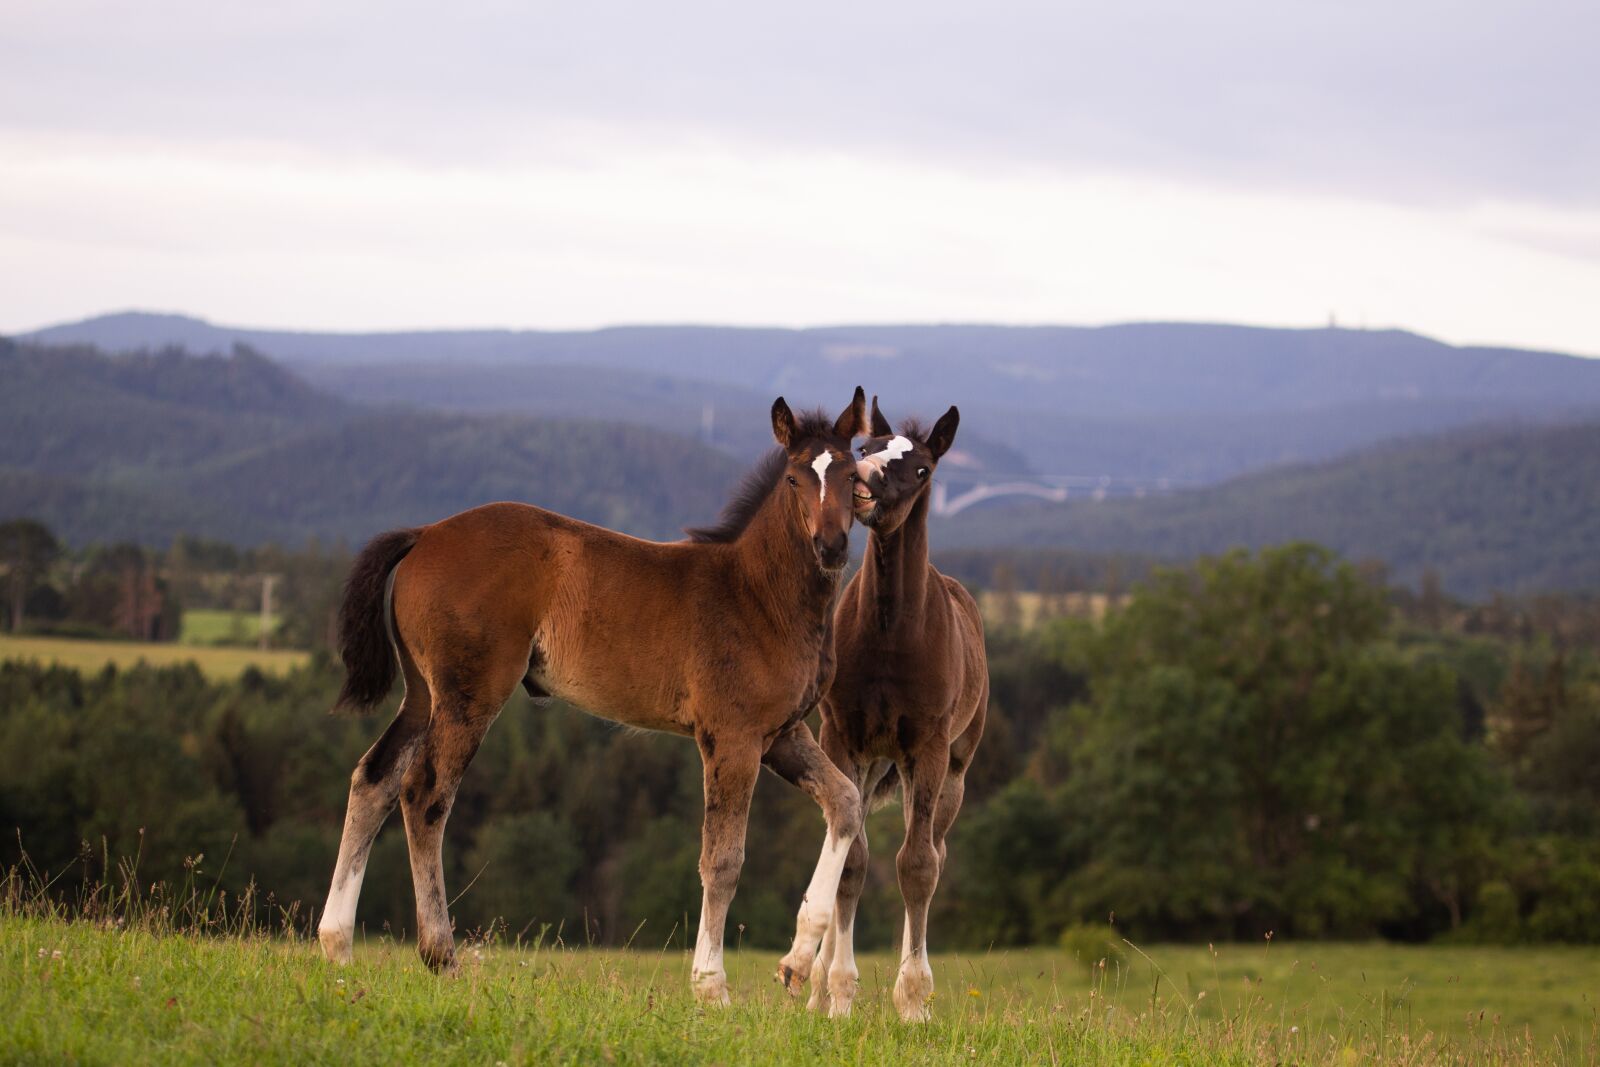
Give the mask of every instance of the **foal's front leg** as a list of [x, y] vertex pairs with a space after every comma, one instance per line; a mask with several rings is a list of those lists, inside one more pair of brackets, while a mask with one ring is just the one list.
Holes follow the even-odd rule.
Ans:
[[775, 740], [765, 756], [765, 763], [781, 776], [808, 792], [822, 807], [828, 828], [818, 862], [797, 914], [796, 933], [790, 952], [780, 961], [778, 977], [790, 993], [797, 995], [812, 972], [819, 945], [831, 930], [840, 877], [853, 844], [862, 830], [863, 806], [858, 783], [838, 767], [818, 745], [804, 721], [795, 722]]
[[743, 861], [749, 809], [761, 762], [760, 743], [702, 732], [696, 735], [704, 766], [705, 813], [699, 866], [703, 889], [703, 899], [691, 976], [694, 993], [703, 1002], [722, 1005], [729, 1003], [723, 959], [723, 940], [727, 911], [735, 893]]

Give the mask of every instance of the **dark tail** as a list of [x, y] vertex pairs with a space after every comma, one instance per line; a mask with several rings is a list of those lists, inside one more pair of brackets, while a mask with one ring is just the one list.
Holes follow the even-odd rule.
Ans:
[[386, 697], [394, 681], [396, 663], [390, 635], [389, 604], [387, 594], [390, 574], [418, 540], [420, 529], [406, 529], [387, 532], [374, 538], [356, 558], [346, 581], [339, 619], [339, 648], [347, 674], [333, 711], [369, 712]]

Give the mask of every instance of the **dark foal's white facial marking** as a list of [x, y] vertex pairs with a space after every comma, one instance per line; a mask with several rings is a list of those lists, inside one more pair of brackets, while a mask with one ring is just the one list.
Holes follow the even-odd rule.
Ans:
[[881, 451], [862, 457], [862, 462], [869, 465], [870, 470], [887, 474], [887, 466], [911, 451], [914, 447], [912, 442], [904, 436], [895, 435]]

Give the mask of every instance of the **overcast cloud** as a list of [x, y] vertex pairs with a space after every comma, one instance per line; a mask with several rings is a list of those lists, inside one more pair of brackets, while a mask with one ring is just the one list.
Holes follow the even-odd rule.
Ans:
[[1164, 318], [1407, 326], [1459, 341], [1514, 342], [1600, 353], [1600, 63], [1600, 4], [1480, 3], [840, 4], [399, 4], [9, 3], [0, 50], [0, 330], [117, 308], [146, 305], [257, 325], [375, 328], [432, 325], [580, 326], [632, 321], [811, 322], [904, 320], [1093, 321]]

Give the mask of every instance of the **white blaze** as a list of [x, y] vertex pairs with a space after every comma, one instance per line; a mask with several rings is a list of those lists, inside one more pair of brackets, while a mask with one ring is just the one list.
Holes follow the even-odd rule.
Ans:
[[863, 457], [865, 461], [871, 464], [881, 472], [890, 463], [911, 451], [914, 446], [910, 440], [903, 436], [898, 435], [893, 437], [884, 449], [876, 453]]
[[821, 483], [821, 491], [818, 503], [826, 501], [826, 486], [825, 473], [832, 460], [831, 451], [825, 450], [814, 461], [811, 465], [817, 474]]

